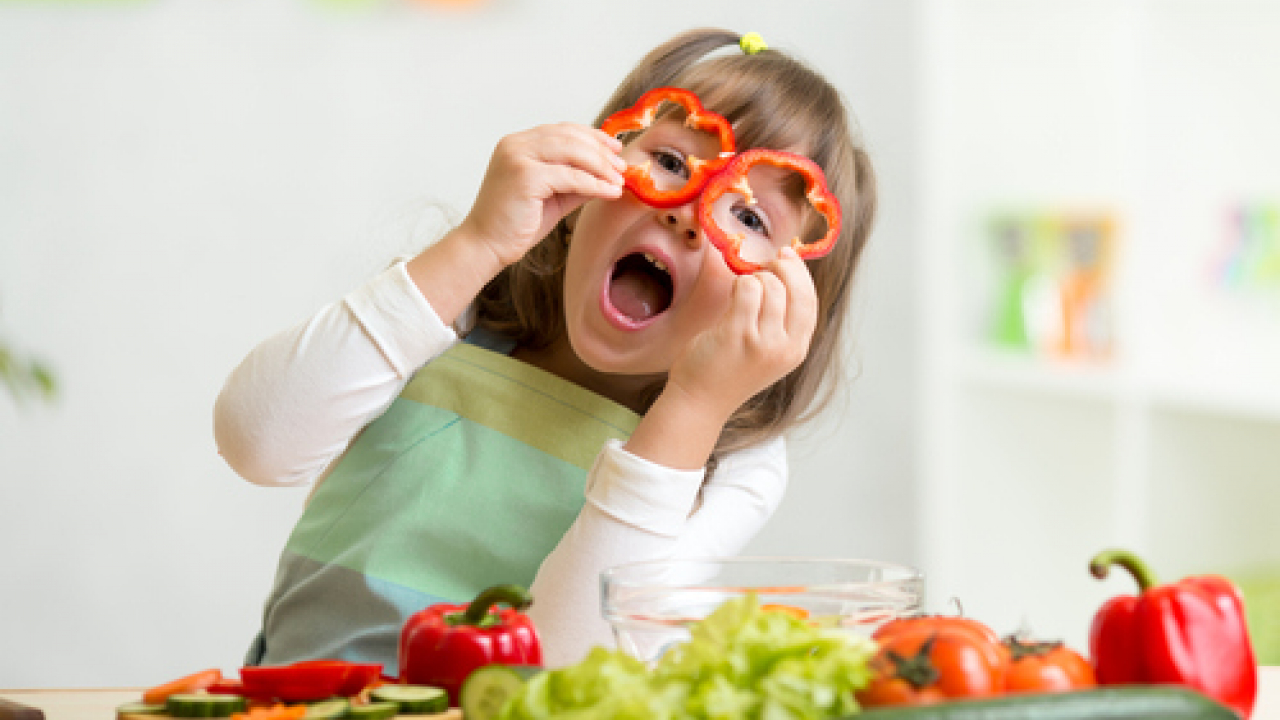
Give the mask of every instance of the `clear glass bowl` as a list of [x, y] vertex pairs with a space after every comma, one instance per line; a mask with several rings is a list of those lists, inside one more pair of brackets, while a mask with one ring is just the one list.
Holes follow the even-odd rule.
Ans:
[[741, 557], [717, 559], [646, 561], [617, 566], [601, 573], [602, 613], [612, 628], [620, 650], [651, 663], [671, 644], [688, 640], [688, 628], [731, 598], [753, 591], [761, 604], [778, 604], [800, 609], [810, 622], [869, 636], [876, 628], [893, 618], [919, 612], [923, 602], [923, 576], [918, 570], [894, 563], [848, 559]]

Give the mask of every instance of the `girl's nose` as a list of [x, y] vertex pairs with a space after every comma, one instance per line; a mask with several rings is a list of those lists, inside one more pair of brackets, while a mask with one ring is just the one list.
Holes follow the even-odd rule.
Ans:
[[670, 228], [692, 249], [696, 249], [700, 244], [700, 234], [693, 202], [678, 207], [660, 210], [660, 218], [662, 223]]

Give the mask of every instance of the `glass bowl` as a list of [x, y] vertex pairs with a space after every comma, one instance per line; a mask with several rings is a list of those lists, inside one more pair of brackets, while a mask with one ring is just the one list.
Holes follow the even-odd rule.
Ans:
[[894, 618], [919, 612], [923, 602], [923, 575], [916, 569], [888, 562], [848, 559], [740, 557], [732, 558], [643, 561], [610, 568], [601, 574], [602, 610], [613, 631], [619, 649], [650, 663], [671, 645], [689, 639], [688, 628], [732, 597], [754, 591], [760, 603], [788, 606], [814, 624], [869, 636], [875, 629]]

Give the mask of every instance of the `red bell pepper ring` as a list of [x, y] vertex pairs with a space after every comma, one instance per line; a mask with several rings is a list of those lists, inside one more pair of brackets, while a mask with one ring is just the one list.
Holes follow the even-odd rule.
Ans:
[[[525, 589], [515, 585], [500, 585], [483, 590], [470, 604], [435, 604], [412, 615], [402, 629], [399, 648], [400, 678], [403, 683], [435, 686], [446, 690], [453, 705], [457, 706], [462, 683], [471, 672], [485, 665], [496, 663], [516, 665], [542, 665], [540, 642], [534, 625], [522, 611], [533, 602]], [[510, 607], [493, 607], [503, 603]]]
[[380, 677], [382, 665], [374, 663], [355, 663], [337, 660], [300, 661], [291, 665], [264, 667], [246, 667], [241, 669], [241, 679], [245, 696], [263, 700], [277, 700], [289, 703], [305, 702], [325, 699], [338, 696], [354, 696]]
[[748, 173], [756, 165], [769, 165], [796, 172], [805, 181], [805, 196], [810, 205], [825, 218], [827, 226], [825, 234], [819, 239], [809, 243], [803, 243], [798, 235], [788, 242], [802, 259], [820, 258], [830, 252], [839, 236], [842, 219], [841, 207], [837, 198], [829, 191], [823, 171], [814, 161], [801, 155], [772, 149], [756, 148], [739, 154], [708, 182], [700, 200], [698, 211], [699, 222], [708, 239], [722, 252], [730, 268], [736, 273], [742, 275], [754, 273], [761, 269], [762, 265], [743, 258], [742, 253], [745, 236], [722, 227], [715, 217], [715, 204], [723, 195], [730, 193], [741, 195], [748, 204], [755, 204], [755, 195], [748, 181]]
[[1257, 690], [1257, 667], [1238, 588], [1225, 578], [1210, 575], [1185, 578], [1177, 582], [1158, 586], [1148, 567], [1129, 551], [1111, 550], [1097, 554], [1089, 566], [1094, 577], [1105, 578], [1111, 565], [1118, 564], [1132, 574], [1139, 586], [1138, 596], [1122, 595], [1107, 601], [1096, 614], [1091, 629], [1090, 644], [1098, 682], [1103, 685], [1140, 683], [1181, 684], [1202, 692], [1248, 719], [1253, 708]]
[[691, 173], [686, 184], [676, 190], [665, 190], [657, 187], [650, 171], [650, 163], [628, 166], [623, 174], [626, 187], [642, 201], [651, 206], [661, 208], [675, 207], [688, 203], [699, 195], [709, 178], [724, 165], [735, 152], [736, 144], [731, 124], [721, 115], [705, 109], [695, 94], [682, 88], [661, 87], [646, 92], [632, 107], [613, 114], [602, 123], [601, 130], [615, 137], [624, 133], [644, 130], [652, 125], [663, 102], [673, 103], [684, 108], [687, 114], [684, 124], [690, 128], [715, 134], [719, 138], [720, 150], [719, 158], [707, 159], [691, 156], [685, 159]]

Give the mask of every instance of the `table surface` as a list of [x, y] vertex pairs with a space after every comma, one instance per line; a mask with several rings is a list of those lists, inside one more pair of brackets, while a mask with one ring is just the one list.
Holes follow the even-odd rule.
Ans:
[[[116, 707], [125, 703], [139, 700], [141, 689], [70, 689], [0, 690], [1, 698], [43, 710], [47, 720], [114, 720]], [[1280, 720], [1280, 666], [1259, 668], [1259, 693], [1252, 720]]]

